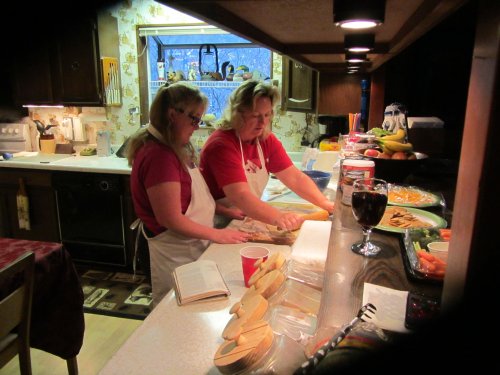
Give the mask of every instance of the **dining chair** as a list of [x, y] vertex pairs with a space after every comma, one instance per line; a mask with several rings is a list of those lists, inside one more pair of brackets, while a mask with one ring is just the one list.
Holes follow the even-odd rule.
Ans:
[[33, 252], [28, 252], [0, 270], [0, 285], [9, 282], [14, 279], [17, 284], [18, 273], [23, 279], [19, 278], [20, 284], [16, 285], [16, 289], [0, 300], [0, 343], [0, 368], [6, 364], [17, 355], [19, 355], [19, 363], [21, 375], [31, 375], [30, 340], [30, 325], [34, 275], [34, 261], [35, 257]]

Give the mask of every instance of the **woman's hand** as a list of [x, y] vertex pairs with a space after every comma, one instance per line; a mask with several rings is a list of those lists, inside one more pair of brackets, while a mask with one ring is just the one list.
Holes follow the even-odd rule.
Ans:
[[217, 243], [224, 244], [234, 244], [243, 243], [247, 242], [249, 238], [249, 234], [241, 231], [232, 229], [225, 228], [223, 229], [214, 229], [216, 232], [213, 241]]
[[334, 210], [335, 203], [334, 202], [329, 200], [325, 200], [323, 204], [320, 207], [324, 209], [330, 213], [328, 214], [332, 214]]
[[285, 213], [281, 213], [275, 221], [275, 225], [280, 229], [287, 230], [294, 230], [299, 229], [303, 222], [304, 222], [304, 218], [300, 215], [294, 213], [288, 212], [283, 212]]
[[239, 220], [243, 220], [246, 216], [246, 215], [241, 209], [234, 207], [229, 207], [226, 215], [231, 218], [234, 219]]
[[216, 202], [216, 213], [230, 218], [232, 219], [243, 220], [246, 216], [246, 214], [240, 209], [235, 206], [228, 206], [220, 202]]

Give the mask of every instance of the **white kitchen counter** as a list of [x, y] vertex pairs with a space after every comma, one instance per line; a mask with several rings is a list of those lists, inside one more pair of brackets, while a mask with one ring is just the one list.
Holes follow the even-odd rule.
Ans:
[[32, 153], [27, 152], [8, 160], [0, 160], [0, 168], [20, 168], [65, 171], [99, 173], [130, 174], [131, 169], [126, 158], [119, 158], [114, 154], [107, 157], [101, 157], [96, 155], [90, 156], [83, 156], [72, 154], [54, 154]]
[[[232, 245], [211, 244], [200, 259], [210, 259], [216, 262], [232, 294], [228, 299], [210, 302], [204, 301], [181, 306], [177, 305], [174, 293], [170, 291], [160, 303], [149, 315], [144, 322], [115, 354], [99, 373], [101, 375], [146, 374], [150, 375], [161, 374], [221, 374], [212, 361], [218, 348], [224, 341], [221, 336], [224, 328], [231, 317], [229, 311], [233, 304], [239, 301], [247, 289], [244, 285], [239, 250], [251, 243]], [[271, 253], [282, 251], [288, 259], [292, 251], [290, 246], [266, 244], [256, 244], [270, 249]]]

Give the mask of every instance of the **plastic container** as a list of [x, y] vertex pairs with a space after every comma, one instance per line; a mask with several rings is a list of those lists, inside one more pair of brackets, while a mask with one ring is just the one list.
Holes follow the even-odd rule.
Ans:
[[341, 165], [341, 175], [339, 178], [339, 185], [342, 191], [342, 203], [347, 205], [351, 205], [351, 201], [353, 189], [353, 184], [354, 180], [361, 178], [373, 178], [375, 174], [375, 165], [374, 161], [369, 160], [349, 159], [344, 159]]
[[335, 141], [333, 141], [329, 139], [325, 139], [321, 141], [319, 145], [319, 150], [322, 151], [340, 151], [341, 147], [339, 143]]
[[96, 138], [97, 145], [96, 150], [97, 148], [97, 156], [102, 157], [106, 157], [111, 155], [111, 141], [110, 132], [108, 131], [98, 131], [97, 134], [97, 140]]
[[449, 242], [439, 241], [435, 241], [437, 242], [432, 242], [427, 245], [427, 247], [432, 255], [436, 256], [437, 257], [447, 263], [448, 254]]
[[332, 171], [338, 159], [340, 152], [338, 151], [324, 151], [318, 153], [316, 157], [316, 162], [313, 164], [312, 169], [317, 170], [328, 172]]
[[40, 151], [41, 153], [54, 154], [56, 149], [56, 141], [53, 134], [42, 134], [44, 135], [40, 135]]
[[250, 368], [240, 374], [250, 374], [254, 375], [259, 374], [292, 374], [306, 359], [303, 346], [292, 339], [285, 335], [279, 335], [275, 334], [274, 340], [272, 345], [265, 355]]
[[303, 263], [297, 261], [292, 259], [288, 262], [285, 274], [287, 278], [292, 279], [315, 289], [321, 291], [323, 287], [324, 275], [324, 271], [320, 270], [314, 270], [310, 265]]
[[282, 285], [278, 291], [268, 299], [270, 306], [279, 305], [287, 306], [309, 314], [318, 315], [321, 299], [321, 292], [311, 287], [294, 280], [288, 278]]
[[268, 323], [276, 334], [285, 335], [297, 342], [303, 345], [305, 345], [314, 334], [317, 326], [317, 319], [316, 315], [305, 313], [294, 308], [280, 305], [276, 305], [268, 311], [269, 316]]

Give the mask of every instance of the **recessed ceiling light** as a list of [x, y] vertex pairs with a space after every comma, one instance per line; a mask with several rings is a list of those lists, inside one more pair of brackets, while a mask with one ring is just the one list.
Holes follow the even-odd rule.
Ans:
[[374, 47], [375, 35], [373, 34], [346, 34], [344, 37], [344, 48], [349, 51], [354, 53], [367, 52], [371, 51]]
[[334, 22], [336, 26], [349, 29], [362, 29], [374, 27], [384, 22], [385, 12], [385, 0], [334, 0], [333, 10], [334, 14]]
[[350, 63], [360, 63], [368, 61], [366, 54], [358, 54], [346, 53], [345, 56], [345, 60]]

